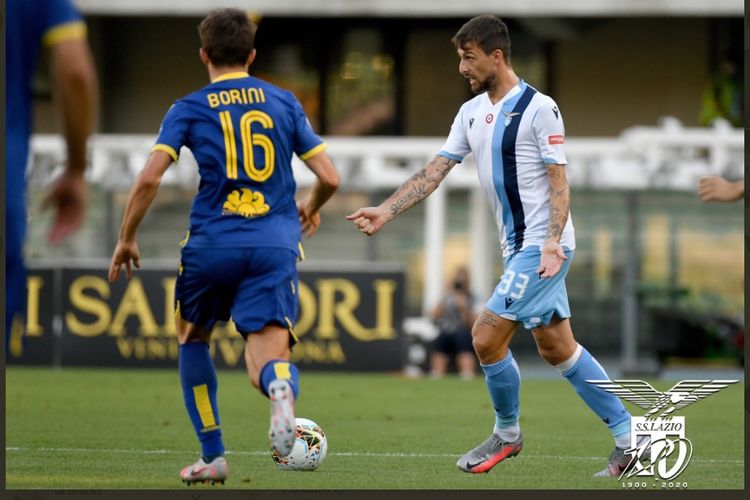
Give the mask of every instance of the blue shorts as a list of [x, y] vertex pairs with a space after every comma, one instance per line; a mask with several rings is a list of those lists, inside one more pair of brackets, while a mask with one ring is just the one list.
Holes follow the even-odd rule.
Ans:
[[536, 271], [540, 263], [541, 253], [539, 247], [534, 246], [522, 250], [506, 258], [504, 262], [504, 273], [485, 307], [499, 316], [512, 321], [523, 322], [525, 328], [530, 329], [549, 324], [554, 314], [560, 318], [567, 318], [571, 316], [565, 284], [565, 279], [574, 255], [574, 250], [563, 249], [568, 258], [563, 263], [559, 271], [554, 277], [541, 279]]
[[180, 317], [189, 322], [210, 330], [217, 321], [229, 321], [230, 315], [239, 332], [246, 338], [249, 333], [257, 332], [269, 324], [277, 324], [289, 329], [291, 346], [297, 341], [292, 331], [298, 312], [298, 279], [296, 267], [297, 257], [291, 250], [271, 247], [208, 249], [186, 247], [182, 249], [178, 276], [175, 289], [175, 308]]

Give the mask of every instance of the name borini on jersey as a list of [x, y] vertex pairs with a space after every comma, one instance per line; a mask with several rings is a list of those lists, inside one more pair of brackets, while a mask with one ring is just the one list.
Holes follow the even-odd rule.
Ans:
[[250, 87], [248, 88], [232, 89], [209, 93], [206, 96], [210, 107], [215, 108], [221, 105], [265, 103], [266, 99], [263, 88]]

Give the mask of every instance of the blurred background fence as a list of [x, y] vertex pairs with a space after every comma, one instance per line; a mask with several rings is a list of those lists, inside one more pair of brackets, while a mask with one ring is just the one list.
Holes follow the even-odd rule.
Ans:
[[[665, 362], [674, 357], [742, 360], [744, 333], [744, 218], [741, 204], [701, 204], [694, 191], [698, 179], [706, 174], [738, 179], [744, 176], [743, 96], [743, 4], [734, 0], [635, 2], [554, 1], [466, 2], [304, 2], [275, 1], [234, 2], [252, 11], [258, 24], [258, 58], [250, 72], [295, 91], [316, 130], [327, 138], [330, 153], [342, 175], [342, 190], [323, 210], [323, 224], [317, 236], [304, 242], [310, 265], [359, 262], [354, 269], [394, 263], [406, 279], [399, 284], [403, 308], [391, 320], [400, 339], [429, 336], [424, 327], [402, 328], [405, 317], [421, 317], [440, 298], [449, 274], [460, 265], [468, 265], [476, 295], [486, 298], [502, 272], [496, 229], [479, 190], [472, 157], [454, 169], [438, 192], [388, 225], [376, 238], [363, 238], [343, 217], [360, 206], [378, 203], [439, 151], [457, 109], [470, 95], [449, 38], [472, 15], [488, 12], [502, 16], [510, 24], [514, 68], [526, 81], [555, 98], [564, 116], [577, 252], [567, 283], [577, 338], [599, 354], [620, 357], [623, 367], [635, 369], [646, 360]], [[40, 210], [41, 195], [64, 158], [44, 63], [35, 78], [35, 124], [30, 165], [30, 221], [26, 252], [31, 265], [51, 270], [106, 262], [112, 251], [129, 187], [147, 157], [162, 116], [174, 100], [206, 83], [207, 77], [197, 57], [197, 23], [213, 2], [195, 0], [169, 3], [81, 0], [99, 73], [102, 94], [98, 133], [90, 143], [92, 197], [84, 228], [73, 240], [54, 248], [44, 242], [48, 216]], [[198, 180], [193, 157], [184, 149], [179, 164], [170, 168], [153, 208], [141, 227], [139, 243], [146, 267], [165, 269], [164, 262], [176, 262]], [[530, 335], [518, 334], [513, 349], [520, 355], [536, 352]], [[312, 176], [295, 158], [295, 176], [301, 189], [309, 187]], [[729, 96], [729, 105], [715, 111], [719, 93]], [[345, 336], [347, 328], [338, 316], [333, 325]]]

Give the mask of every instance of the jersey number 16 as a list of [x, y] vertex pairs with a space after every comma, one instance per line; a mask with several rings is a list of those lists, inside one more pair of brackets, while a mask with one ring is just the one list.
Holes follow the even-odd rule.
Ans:
[[[240, 136], [243, 154], [243, 163], [244, 171], [250, 179], [260, 182], [264, 182], [273, 174], [275, 159], [275, 148], [273, 143], [267, 135], [259, 133], [252, 133], [251, 128], [252, 124], [257, 122], [265, 129], [270, 129], [274, 127], [273, 120], [267, 113], [256, 110], [245, 112], [240, 119]], [[225, 143], [227, 177], [231, 179], [238, 179], [238, 171], [236, 136], [232, 120], [229, 111], [220, 111], [219, 115]], [[255, 164], [253, 150], [254, 145], [261, 147], [264, 153], [264, 166], [258, 170]]]

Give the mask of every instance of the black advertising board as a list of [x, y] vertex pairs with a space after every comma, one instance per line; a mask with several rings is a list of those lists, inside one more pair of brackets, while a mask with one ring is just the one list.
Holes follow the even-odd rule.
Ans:
[[[36, 267], [29, 270], [26, 338], [21, 356], [8, 356], [8, 364], [132, 367], [177, 367], [178, 350], [174, 320], [174, 291], [176, 271], [168, 268], [151, 269], [145, 264], [129, 282], [123, 279], [111, 286], [106, 279], [106, 267]], [[403, 270], [389, 266], [366, 265], [301, 266], [299, 293], [300, 310], [294, 330], [299, 340], [290, 357], [300, 368], [336, 371], [393, 371], [402, 369], [404, 348], [402, 326], [405, 287]], [[215, 326], [211, 342], [211, 351], [217, 368], [244, 368], [244, 341], [231, 322]]]

